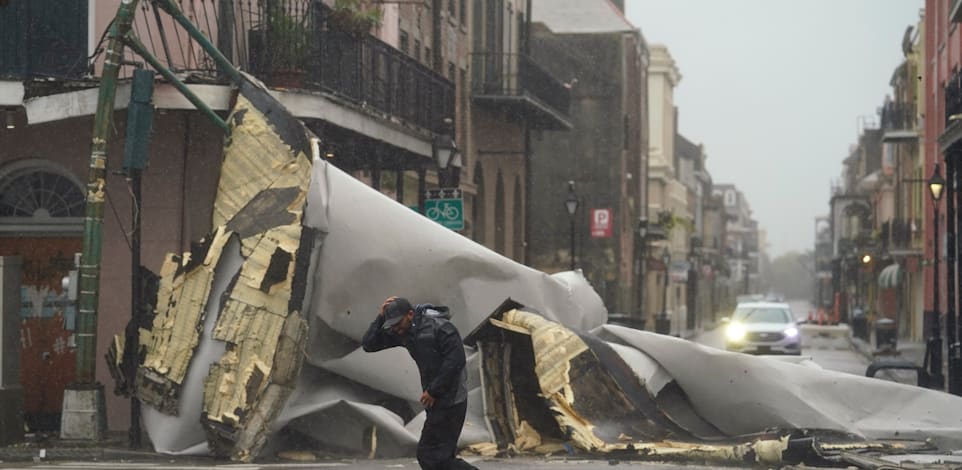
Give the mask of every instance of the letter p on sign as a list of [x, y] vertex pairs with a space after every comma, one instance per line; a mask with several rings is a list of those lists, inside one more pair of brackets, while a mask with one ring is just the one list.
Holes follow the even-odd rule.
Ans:
[[611, 209], [606, 208], [604, 209], [592, 209], [591, 214], [591, 238], [610, 238], [612, 235], [612, 224]]

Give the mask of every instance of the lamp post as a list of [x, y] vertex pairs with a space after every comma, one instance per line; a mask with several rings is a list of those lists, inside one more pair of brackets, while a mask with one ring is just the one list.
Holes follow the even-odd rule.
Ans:
[[646, 286], [646, 268], [647, 252], [648, 220], [645, 215], [639, 219], [638, 231], [640, 243], [639, 253], [640, 263], [638, 277], [639, 275], [639, 289], [638, 293], [639, 309], [639, 318], [643, 318], [645, 307], [644, 299], [644, 294]]
[[662, 294], [661, 311], [656, 319], [656, 333], [665, 334], [670, 334], [671, 327], [667, 311], [667, 297], [669, 286], [670, 274], [669, 265], [671, 261], [671, 255], [668, 247], [667, 246], [663, 249], [662, 256], [662, 261], [665, 269], [663, 290]]
[[438, 167], [438, 183], [440, 188], [455, 188], [459, 187], [460, 179], [460, 171], [462, 164], [461, 155], [452, 136], [451, 122], [451, 118], [445, 118], [442, 133], [436, 135], [434, 142], [434, 152]]
[[575, 270], [575, 215], [577, 211], [579, 203], [577, 196], [574, 190], [574, 181], [568, 181], [568, 192], [565, 201], [565, 206], [569, 215], [570, 223], [570, 249], [569, 253], [570, 259], [570, 270]]
[[687, 314], [685, 327], [689, 329], [696, 328], [700, 321], [700, 316], [699, 287], [699, 255], [698, 250], [701, 244], [701, 239], [697, 236], [690, 237], [688, 259], [689, 265], [686, 295]]
[[940, 323], [940, 312], [939, 247], [939, 202], [945, 186], [945, 181], [941, 174], [939, 164], [936, 162], [933, 174], [928, 181], [930, 192], [933, 202], [933, 249], [934, 253], [933, 260], [933, 314], [931, 336], [928, 340], [927, 351], [930, 381], [930, 387], [941, 390], [944, 386], [944, 377], [942, 373], [942, 343]]

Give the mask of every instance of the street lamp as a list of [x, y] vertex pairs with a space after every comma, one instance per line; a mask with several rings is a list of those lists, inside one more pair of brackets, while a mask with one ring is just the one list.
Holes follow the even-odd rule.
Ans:
[[568, 181], [568, 193], [564, 204], [569, 215], [570, 223], [570, 250], [569, 254], [570, 258], [570, 270], [574, 271], [575, 267], [575, 214], [577, 211], [579, 203], [577, 196], [574, 190], [574, 181]]
[[461, 155], [452, 136], [451, 118], [445, 118], [444, 121], [443, 131], [435, 136], [434, 143], [434, 151], [436, 160], [438, 167], [438, 180], [440, 188], [459, 188], [460, 172], [462, 165]]
[[662, 294], [662, 310], [659, 314], [656, 320], [656, 333], [666, 334], [670, 334], [670, 322], [667, 310], [667, 298], [669, 286], [670, 274], [669, 266], [671, 261], [671, 254], [669, 249], [667, 246], [663, 249], [662, 256], [662, 261], [665, 269], [663, 290]]
[[640, 245], [639, 252], [640, 263], [638, 273], [639, 280], [638, 287], [638, 300], [639, 310], [638, 317], [643, 318], [645, 307], [645, 298], [644, 294], [646, 287], [647, 260], [648, 228], [648, 220], [646, 216], [642, 216], [639, 220], [638, 231]]
[[933, 174], [927, 182], [933, 202], [933, 211], [934, 215], [933, 224], [933, 307], [932, 336], [928, 339], [927, 352], [929, 363], [930, 387], [941, 390], [944, 386], [944, 377], [942, 373], [942, 343], [940, 323], [940, 298], [939, 259], [940, 255], [939, 236], [939, 202], [945, 187], [945, 181], [941, 174], [940, 167], [936, 162]]
[[688, 287], [686, 303], [689, 307], [686, 319], [686, 328], [695, 328], [700, 322], [701, 306], [699, 300], [699, 251], [701, 247], [701, 238], [697, 235], [690, 237], [688, 259], [689, 264], [688, 277]]

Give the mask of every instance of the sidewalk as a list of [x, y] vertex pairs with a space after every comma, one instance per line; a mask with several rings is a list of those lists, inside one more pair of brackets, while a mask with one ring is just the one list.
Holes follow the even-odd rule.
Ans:
[[[924, 363], [926, 346], [924, 342], [920, 342], [905, 340], [898, 340], [895, 352], [876, 350], [875, 345], [875, 332], [870, 330], [870, 337], [868, 342], [860, 338], [849, 336], [852, 345], [852, 349], [864, 356], [870, 362], [874, 361], [879, 358], [884, 358], [888, 357], [905, 359], [921, 368]], [[885, 370], [878, 373], [885, 375], [888, 379], [913, 385], [917, 384], [917, 377], [915, 372], [903, 370]]]

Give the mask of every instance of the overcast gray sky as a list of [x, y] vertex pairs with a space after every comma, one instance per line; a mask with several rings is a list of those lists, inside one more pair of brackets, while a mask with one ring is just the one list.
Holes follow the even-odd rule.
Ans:
[[924, 0], [626, 0], [626, 15], [650, 42], [667, 45], [683, 76], [675, 92], [680, 132], [692, 141], [704, 143], [708, 157], [707, 166], [715, 183], [734, 183], [745, 193], [756, 219], [769, 233], [769, 255], [775, 257], [788, 251], [813, 249], [815, 216], [828, 214], [830, 182], [837, 180], [850, 145], [856, 142], [858, 116], [873, 116], [890, 90], [889, 79], [902, 60], [901, 41], [906, 27], [917, 23]]

